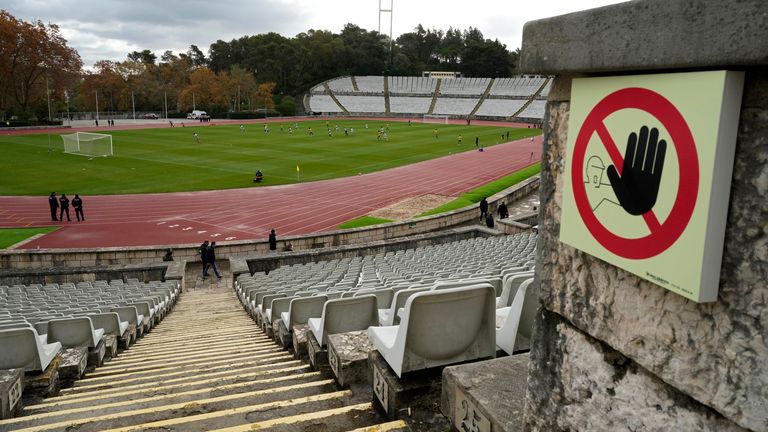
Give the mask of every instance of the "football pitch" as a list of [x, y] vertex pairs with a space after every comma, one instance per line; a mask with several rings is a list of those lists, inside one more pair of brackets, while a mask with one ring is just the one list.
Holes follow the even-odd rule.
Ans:
[[[186, 127], [100, 131], [112, 135], [114, 156], [108, 157], [90, 157], [63, 153], [62, 138], [58, 134], [0, 136], [1, 159], [0, 195], [48, 195], [51, 191], [92, 195], [97, 194], [147, 193], [226, 189], [297, 183], [364, 174], [466, 151], [475, 151], [475, 137], [484, 148], [506, 141], [501, 139], [502, 133], [509, 132], [509, 141], [540, 135], [539, 129], [517, 129], [505, 126], [475, 126], [395, 122], [334, 119], [328, 122], [333, 134], [329, 137], [325, 121], [299, 121], [297, 130], [288, 133], [294, 122], [269, 123], [270, 133], [265, 133], [263, 123], [248, 123], [243, 133], [238, 124], [216, 125], [194, 123]], [[256, 170], [261, 170], [264, 176], [263, 183], [252, 183]], [[377, 139], [377, 130], [381, 127], [388, 128], [387, 139]], [[199, 134], [200, 142], [196, 143], [193, 138], [194, 131]], [[461, 146], [457, 143], [459, 134], [463, 139]], [[345, 127], [351, 132], [348, 136], [344, 132]], [[311, 127], [315, 135], [308, 134]]]

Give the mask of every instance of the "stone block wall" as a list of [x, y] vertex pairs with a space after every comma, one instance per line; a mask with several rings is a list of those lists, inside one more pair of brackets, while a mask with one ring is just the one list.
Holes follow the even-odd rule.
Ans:
[[[526, 426], [533, 431], [614, 430], [653, 431], [659, 430], [768, 431], [768, 211], [768, 43], [768, 12], [763, 1], [648, 0], [632, 2], [526, 24], [523, 47], [523, 72], [557, 74], [546, 108], [540, 194], [539, 236], [536, 278], [542, 306], [535, 328], [526, 410]], [[710, 303], [695, 303], [573, 248], [559, 241], [565, 150], [568, 131], [571, 77], [604, 74], [670, 72], [676, 69], [703, 70], [714, 68], [745, 70], [745, 81], [731, 190], [718, 299]], [[673, 47], [680, 40], [695, 40], [700, 33], [700, 45]], [[719, 39], [713, 43], [712, 22], [716, 22]]]

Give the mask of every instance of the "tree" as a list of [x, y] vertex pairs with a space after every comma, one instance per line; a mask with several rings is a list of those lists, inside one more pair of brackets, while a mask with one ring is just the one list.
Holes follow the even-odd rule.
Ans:
[[196, 109], [203, 108], [208, 111], [225, 108], [228, 104], [226, 95], [217, 76], [209, 69], [205, 67], [201, 67], [194, 70], [190, 76], [190, 84], [183, 89], [179, 95], [179, 104], [186, 109]]
[[4, 10], [0, 10], [0, 85], [0, 109], [17, 109], [21, 115], [26, 115], [33, 103], [45, 99], [47, 90], [54, 94], [62, 94], [64, 90], [75, 83], [81, 72], [82, 62], [77, 52], [73, 49], [67, 46], [67, 41], [61, 36], [58, 26], [51, 24], [46, 25], [40, 21], [27, 22], [16, 18]]

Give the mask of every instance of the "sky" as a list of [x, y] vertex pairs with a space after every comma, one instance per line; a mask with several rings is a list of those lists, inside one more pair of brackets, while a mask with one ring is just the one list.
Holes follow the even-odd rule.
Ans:
[[[247, 35], [276, 32], [289, 38], [309, 29], [339, 32], [347, 22], [369, 30], [379, 30], [379, 0], [130, 0], [4, 0], [0, 6], [18, 18], [26, 20], [38, 19], [46, 23], [57, 24], [70, 46], [78, 51], [87, 69], [99, 60], [124, 60], [129, 52], [149, 49], [159, 57], [164, 51], [184, 52], [194, 43], [206, 54], [210, 45], [218, 40], [228, 41]], [[520, 47], [524, 22], [617, 3], [624, 0], [477, 0], [469, 1], [441, 0], [381, 0], [383, 8], [388, 9], [392, 1], [393, 37], [412, 31], [419, 23], [425, 27], [446, 30], [450, 27], [464, 29], [471, 27], [479, 28], [487, 39], [497, 39], [513, 50]], [[389, 14], [383, 14], [381, 33], [389, 33]]]

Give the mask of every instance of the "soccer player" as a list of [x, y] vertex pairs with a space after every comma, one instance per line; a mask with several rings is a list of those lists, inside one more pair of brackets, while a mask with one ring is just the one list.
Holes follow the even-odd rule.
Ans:
[[200, 142], [200, 138], [198, 133], [196, 132], [194, 132], [193, 135], [193, 139], [198, 145]]
[[458, 137], [457, 144], [460, 145], [462, 144], [463, 139], [461, 134], [459, 134]]
[[245, 133], [246, 130], [244, 125], [242, 123], [240, 126], [240, 131], [241, 133]]
[[435, 129], [433, 129], [433, 135], [434, 139], [438, 140], [438, 131], [435, 127]]
[[288, 132], [291, 136], [293, 133], [293, 128], [291, 127], [288, 128]]
[[264, 132], [265, 134], [269, 134], [270, 130], [269, 131], [269, 127], [267, 123], [265, 123], [264, 126]]
[[308, 134], [311, 136], [315, 135], [314, 134], [313, 130], [310, 126], [308, 129]]

